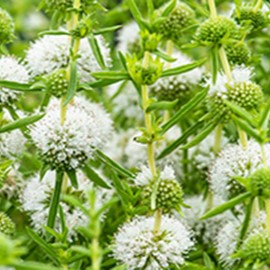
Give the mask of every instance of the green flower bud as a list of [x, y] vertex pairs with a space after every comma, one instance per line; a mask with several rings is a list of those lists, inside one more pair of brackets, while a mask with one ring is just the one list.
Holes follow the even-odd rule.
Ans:
[[45, 4], [47, 11], [52, 12], [57, 11], [62, 13], [66, 13], [67, 11], [73, 7], [73, 0], [44, 0], [46, 1]]
[[92, 29], [91, 20], [90, 21], [89, 17], [85, 17], [80, 21], [75, 29], [71, 30], [72, 37], [73, 36], [77, 38], [83, 38], [87, 36], [88, 36]]
[[149, 51], [151, 52], [156, 51], [157, 48], [161, 39], [161, 36], [155, 33], [150, 33], [146, 30], [140, 32], [142, 43], [142, 45], [145, 51]]
[[8, 43], [12, 41], [14, 37], [14, 33], [15, 29], [14, 23], [10, 15], [4, 10], [0, 8], [0, 45], [3, 44]]
[[242, 248], [237, 252], [236, 256], [253, 262], [253, 263], [258, 262], [262, 262], [269, 261], [270, 255], [270, 237], [268, 233], [266, 232], [257, 232], [252, 234], [247, 238], [243, 244]]
[[[165, 180], [161, 179], [159, 183], [157, 188], [156, 203], [156, 207], [157, 209], [161, 209], [165, 212], [170, 212], [174, 209], [179, 210], [180, 207], [183, 202], [183, 192], [181, 187], [179, 183], [175, 180], [169, 179], [170, 180], [164, 179]], [[152, 200], [151, 199], [152, 193], [155, 188], [153, 183], [151, 184], [145, 188], [144, 192], [144, 196], [148, 202]]]
[[15, 225], [11, 219], [3, 212], [0, 212], [0, 233], [2, 233], [6, 235], [10, 235], [14, 234], [15, 230]]
[[60, 97], [64, 96], [67, 93], [68, 85], [66, 70], [65, 69], [61, 69], [54, 72], [47, 77], [47, 87], [52, 95], [59, 98]]
[[250, 187], [251, 191], [254, 196], [263, 196], [270, 197], [270, 169], [268, 168], [262, 168], [254, 172], [250, 177]]
[[236, 83], [232, 86], [228, 85], [227, 87], [228, 91], [228, 97], [229, 101], [233, 101], [234, 102], [240, 106], [248, 110], [255, 108], [259, 105], [263, 98], [263, 94], [261, 88], [261, 87], [256, 84], [249, 81], [249, 82]]
[[251, 25], [254, 30], [258, 30], [263, 28], [266, 27], [269, 22], [268, 18], [267, 17], [261, 10], [255, 11], [254, 10], [252, 7], [242, 7], [238, 9], [240, 10], [236, 10], [234, 15], [236, 22], [242, 25], [245, 24]]
[[226, 17], [222, 16], [218, 16], [216, 17], [207, 19], [204, 23], [202, 23], [200, 27], [199, 27], [195, 36], [195, 39], [200, 43], [204, 45], [213, 44], [218, 44], [222, 43], [222, 39], [227, 38], [234, 39], [238, 38], [238, 30], [236, 25], [234, 21]]
[[[158, 32], [166, 39], [170, 39], [176, 42], [178, 41], [182, 34], [182, 31], [189, 27], [195, 23], [195, 14], [193, 10], [187, 5], [183, 3], [178, 2], [175, 7], [170, 13], [167, 17], [165, 21], [159, 26]], [[165, 6], [160, 8], [159, 13], [163, 13], [162, 12], [167, 6], [168, 5]]]
[[230, 43], [226, 44], [225, 49], [228, 59], [231, 65], [242, 65], [242, 64], [246, 65], [248, 62], [250, 58], [250, 53], [248, 47], [245, 43], [241, 42], [228, 42]]
[[127, 58], [127, 65], [129, 73], [133, 80], [139, 84], [140, 85], [150, 85], [156, 82], [161, 75], [162, 73], [163, 68], [163, 64], [160, 60], [159, 58], [153, 59], [152, 56], [149, 56], [149, 61], [147, 66], [145, 67], [142, 62], [137, 59], [137, 56], [133, 55], [135, 56], [130, 57], [129, 55]]
[[156, 84], [151, 87], [151, 90], [153, 94], [158, 100], [173, 101], [178, 99], [182, 103], [180, 104], [185, 104], [185, 102], [191, 98], [192, 94], [192, 85], [189, 84], [184, 82], [177, 79], [177, 77], [171, 77], [167, 78], [163, 78], [161, 83], [159, 80]]

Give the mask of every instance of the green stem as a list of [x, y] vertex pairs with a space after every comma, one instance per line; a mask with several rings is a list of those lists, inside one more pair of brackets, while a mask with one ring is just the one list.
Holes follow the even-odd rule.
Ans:
[[101, 268], [101, 260], [102, 262], [101, 254], [100, 250], [98, 237], [94, 237], [92, 240], [91, 247], [91, 253], [92, 265], [92, 269], [95, 270], [100, 270]]
[[258, 0], [254, 8], [253, 9], [254, 13], [255, 12], [259, 11], [259, 8], [260, 10], [263, 4], [263, 0]]
[[50, 206], [48, 220], [47, 224], [49, 228], [54, 228], [55, 223], [58, 209], [59, 204], [60, 200], [62, 186], [63, 178], [63, 174], [65, 174], [61, 171], [56, 171], [56, 177], [55, 186], [54, 190], [53, 195]]
[[262, 157], [262, 161], [265, 167], [267, 167], [267, 160], [265, 151], [264, 146], [263, 144], [260, 144], [261, 151]]
[[162, 210], [160, 209], [158, 209], [155, 213], [154, 229], [154, 233], [157, 234], [160, 230], [162, 219]]
[[242, 145], [243, 149], [246, 149], [248, 145], [248, 141], [247, 134], [242, 130], [238, 127], [238, 132], [241, 145]]
[[227, 77], [228, 83], [232, 82], [233, 80], [231, 72], [230, 65], [228, 61], [228, 59], [224, 48], [223, 47], [222, 45], [219, 50], [219, 54], [222, 66], [225, 73]]
[[265, 203], [266, 215], [266, 228], [268, 233], [270, 234], [270, 199], [265, 199]]
[[214, 0], [208, 0], [208, 3], [210, 11], [211, 17], [217, 17], [217, 14], [215, 2]]
[[213, 150], [216, 155], [221, 151], [222, 145], [221, 147], [222, 143], [222, 134], [223, 126], [224, 125], [220, 124], [216, 127], [215, 132], [215, 138], [214, 143]]

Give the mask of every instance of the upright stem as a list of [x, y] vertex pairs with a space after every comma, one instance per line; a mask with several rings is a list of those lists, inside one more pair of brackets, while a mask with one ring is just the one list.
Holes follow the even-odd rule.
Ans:
[[259, 11], [259, 8], [260, 10], [263, 4], [263, 0], [258, 0], [254, 8], [253, 9], [254, 13], [255, 12]]
[[155, 234], [159, 232], [160, 230], [162, 218], [162, 213], [161, 209], [158, 209], [155, 213], [154, 229], [154, 232]]
[[242, 144], [243, 149], [246, 149], [248, 145], [248, 143], [247, 134], [242, 130], [238, 127], [238, 132], [240, 140], [241, 146]]
[[267, 160], [265, 151], [264, 146], [263, 144], [260, 144], [262, 157], [262, 161], [265, 167], [266, 165], [267, 167]]
[[225, 50], [222, 45], [219, 50], [219, 54], [222, 66], [225, 73], [227, 77], [227, 79], [229, 83], [233, 81], [233, 80], [230, 67], [227, 57]]
[[270, 199], [265, 199], [266, 216], [266, 228], [268, 233], [270, 234]]
[[208, 3], [210, 11], [211, 17], [217, 17], [217, 12], [215, 2], [214, 0], [208, 0]]
[[220, 124], [216, 127], [215, 132], [215, 139], [214, 143], [213, 150], [216, 155], [221, 151], [222, 138], [222, 134], [223, 126], [224, 125]]

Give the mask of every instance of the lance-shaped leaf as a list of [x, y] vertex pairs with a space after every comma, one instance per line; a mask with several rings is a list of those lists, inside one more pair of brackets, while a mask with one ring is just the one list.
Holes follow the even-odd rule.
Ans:
[[47, 269], [54, 270], [60, 270], [60, 268], [58, 268], [47, 263], [42, 263], [31, 261], [21, 261], [21, 260], [17, 262], [17, 261], [11, 263], [10, 266], [17, 270], [49, 270]]
[[232, 114], [232, 119], [234, 120], [238, 127], [240, 127], [242, 129], [249, 135], [257, 141], [257, 142], [262, 143], [264, 139], [261, 136], [257, 131], [246, 122], [244, 120], [240, 119], [233, 115]]
[[121, 25], [118, 25], [114, 26], [103, 28], [93, 31], [93, 34], [96, 35], [104, 34], [108, 33], [113, 32], [121, 28], [123, 26]]
[[65, 106], [72, 100], [76, 93], [77, 89], [77, 66], [76, 59], [74, 59], [70, 64], [70, 76], [68, 88], [67, 95], [65, 99], [64, 104]]
[[123, 67], [127, 72], [128, 70], [128, 69], [125, 57], [121, 51], [118, 52], [119, 58]]
[[56, 171], [56, 175], [55, 184], [53, 195], [51, 200], [50, 205], [48, 219], [47, 223], [48, 227], [53, 228], [54, 228], [55, 223], [60, 200], [62, 185], [64, 173], [61, 171]]
[[104, 79], [103, 80], [99, 80], [89, 83], [88, 86], [94, 88], [100, 88], [113, 84], [122, 80], [123, 79], [112, 79], [108, 80]]
[[125, 177], [132, 178], [134, 178], [135, 177], [133, 173], [132, 173], [128, 170], [122, 167], [121, 165], [114, 161], [101, 151], [100, 150], [96, 150], [96, 154], [99, 159], [104, 163], [106, 164], [114, 170], [120, 174]]
[[90, 46], [95, 57], [98, 63], [101, 68], [101, 69], [105, 69], [106, 67], [105, 62], [103, 57], [97, 40], [94, 36], [95, 35], [90, 35], [88, 39]]
[[177, 67], [165, 70], [163, 72], [161, 76], [162, 77], [166, 77], [170, 76], [179, 75], [179, 74], [187, 72], [196, 68], [200, 66], [205, 63], [206, 59], [203, 59], [192, 63]]
[[242, 119], [246, 120], [249, 124], [254, 126], [256, 124], [256, 120], [254, 118], [248, 111], [236, 104], [227, 100], [224, 100], [225, 104], [236, 114], [240, 116]]
[[188, 138], [193, 134], [202, 126], [203, 126], [203, 122], [197, 121], [195, 124], [188, 129], [177, 139], [163, 150], [160, 154], [157, 159], [161, 159], [165, 157], [171, 153], [178, 148], [181, 144], [185, 143]]
[[43, 31], [38, 34], [39, 36], [50, 35], [71, 35], [68, 31], [58, 30], [46, 30], [48, 31]]
[[20, 83], [11, 81], [0, 80], [0, 87], [8, 88], [9, 89], [19, 91], [25, 92], [29, 92], [38, 91], [42, 89], [37, 90], [39, 89], [31, 89], [31, 85], [29, 84]]
[[242, 194], [241, 194], [226, 202], [225, 203], [218, 206], [210, 210], [201, 217], [200, 220], [202, 220], [207, 219], [222, 213], [229, 209], [230, 209], [242, 202], [246, 200], [246, 199], [251, 197], [251, 193], [247, 192]]
[[259, 127], [262, 127], [267, 126], [268, 121], [269, 123], [270, 109], [270, 98], [268, 98], [268, 100], [264, 109], [262, 110], [259, 121]]
[[162, 13], [161, 16], [163, 17], [167, 17], [170, 13], [175, 7], [177, 2], [177, 0], [172, 0], [166, 7]]
[[54, 262], [59, 263], [59, 260], [57, 255], [53, 247], [51, 246], [44, 240], [34, 231], [31, 229], [27, 227], [26, 229], [27, 233], [38, 246], [51, 258]]
[[149, 105], [146, 110], [147, 114], [148, 113], [154, 110], [169, 110], [175, 107], [175, 106], [178, 102], [178, 100], [174, 100], [176, 101], [164, 101], [154, 102]]
[[122, 80], [128, 80], [130, 79], [129, 74], [125, 71], [99, 71], [101, 72], [97, 72], [91, 73], [92, 76], [98, 79], [119, 81]]
[[189, 113], [199, 104], [200, 104], [205, 97], [206, 97], [208, 90], [209, 89], [204, 89], [198, 93], [188, 102], [177, 111], [172, 118], [162, 125], [162, 131], [161, 133], [163, 134], [180, 121]]
[[104, 188], [105, 188], [109, 189], [110, 187], [106, 182], [106, 181], [101, 178], [91, 167], [86, 164], [83, 168], [84, 169], [82, 169], [84, 173], [88, 178], [90, 180], [95, 183], [95, 184]]
[[78, 187], [78, 182], [76, 174], [76, 170], [70, 170], [65, 172], [67, 173], [67, 174], [73, 187], [77, 189]]
[[168, 62], [172, 62], [176, 61], [176, 58], [174, 58], [171, 56], [159, 50], [156, 51], [152, 53], [159, 57], [163, 59]]
[[40, 120], [46, 114], [37, 114], [39, 115], [35, 115], [24, 118], [19, 119], [15, 121], [9, 123], [5, 125], [0, 128], [0, 133], [12, 131], [12, 130], [25, 127], [28, 125], [33, 124], [35, 122]]
[[129, 8], [134, 18], [142, 30], [143, 29], [145, 28], [145, 23], [143, 23], [143, 17], [139, 10], [139, 9], [136, 4], [135, 0], [128, 0], [128, 2]]
[[209, 123], [200, 131], [198, 135], [189, 142], [182, 147], [183, 149], [187, 149], [193, 147], [197, 145], [209, 135], [215, 128], [218, 124], [219, 123], [218, 119], [216, 120], [215, 120], [211, 123]]

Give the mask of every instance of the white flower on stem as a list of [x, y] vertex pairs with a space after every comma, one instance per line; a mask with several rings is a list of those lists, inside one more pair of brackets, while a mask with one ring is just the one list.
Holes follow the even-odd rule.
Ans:
[[[68, 66], [70, 46], [70, 38], [67, 36], [54, 36], [45, 36], [32, 43], [26, 55], [26, 62], [32, 76], [45, 75], [49, 74], [57, 70]], [[81, 39], [80, 46], [78, 53], [79, 56], [77, 61], [78, 65], [78, 72], [80, 76], [80, 80], [83, 82], [89, 82], [93, 79], [90, 73], [100, 71], [101, 69], [94, 55], [87, 38], [83, 38], [85, 39]], [[106, 66], [111, 66], [110, 50], [104, 40], [102, 36], [96, 36], [97, 40], [100, 47], [101, 53], [104, 59]]]
[[45, 163], [49, 164], [52, 168], [71, 169], [75, 169], [83, 165], [85, 161], [93, 156], [94, 149], [103, 147], [108, 141], [112, 132], [112, 122], [109, 116], [101, 106], [90, 102], [81, 97], [75, 97], [73, 103], [69, 104], [66, 109], [66, 115], [64, 123], [61, 123], [60, 100], [53, 99], [47, 108], [45, 116], [31, 127], [30, 133], [33, 141], [38, 148]]
[[[3, 56], [1, 57], [0, 58], [0, 80], [4, 80], [9, 81], [20, 83], [27, 83], [29, 79], [29, 75], [27, 70], [26, 67], [13, 57], [11, 56]], [[18, 97], [18, 93], [15, 91], [4, 87], [0, 87], [0, 107], [4, 105], [10, 105], [15, 101], [16, 101]]]
[[191, 240], [192, 234], [179, 220], [164, 215], [162, 218], [160, 230], [156, 235], [153, 230], [154, 226], [154, 217], [149, 217], [137, 216], [130, 222], [125, 223], [116, 234], [113, 246], [113, 256], [119, 261], [127, 266], [129, 270], [142, 269], [152, 270], [163, 269], [169, 269], [170, 265], [179, 266], [184, 264], [184, 257], [195, 243]]
[[[261, 149], [258, 143], [249, 140], [247, 149], [244, 149], [239, 145], [229, 145], [221, 151], [218, 157], [214, 162], [209, 172], [209, 179], [211, 188], [215, 194], [221, 196], [226, 199], [233, 193], [237, 191], [241, 187], [233, 178], [237, 176], [243, 177], [247, 177], [258, 169], [263, 167], [263, 163], [262, 158]], [[270, 165], [270, 146], [268, 144], [264, 146], [266, 157], [266, 162], [269, 167]]]
[[[20, 201], [23, 210], [29, 214], [31, 221], [31, 223], [35, 230], [41, 233], [45, 233], [43, 226], [47, 224], [50, 203], [53, 194], [55, 177], [55, 172], [49, 170], [45, 175], [41, 181], [39, 176], [35, 176], [27, 181], [20, 195]], [[78, 208], [75, 208], [67, 203], [60, 200], [60, 204], [64, 211], [66, 225], [69, 230], [69, 240], [76, 235], [76, 229], [81, 226], [87, 226], [89, 218]], [[94, 188], [93, 183], [80, 171], [77, 172], [78, 188], [74, 189], [70, 184], [70, 181], [68, 180], [66, 192], [71, 195], [78, 195], [85, 205], [85, 207], [89, 207], [87, 203], [87, 191], [88, 191]], [[111, 199], [112, 194], [112, 190], [95, 187], [96, 193], [96, 203], [95, 208], [100, 209], [104, 203]], [[55, 230], [59, 232], [61, 231], [60, 219], [58, 215]]]

